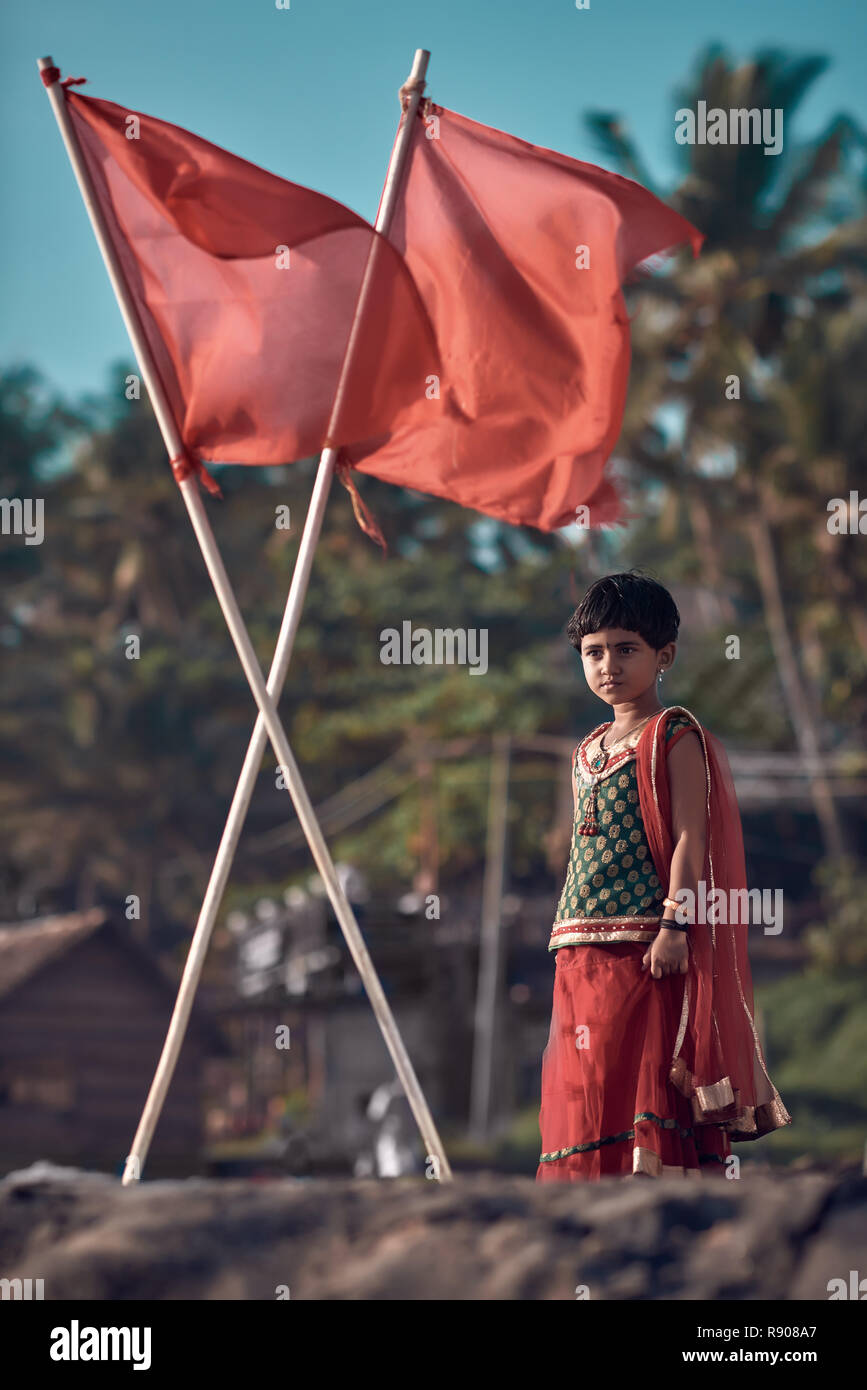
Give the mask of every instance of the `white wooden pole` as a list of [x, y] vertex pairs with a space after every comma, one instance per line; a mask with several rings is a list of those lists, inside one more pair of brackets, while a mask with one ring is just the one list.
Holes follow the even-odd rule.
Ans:
[[[131, 1149], [139, 1164], [127, 1164], [133, 1175], [124, 1181], [135, 1181], [136, 1169], [140, 1174], [175, 1069], [218, 912], [257, 779], [268, 737], [265, 722], [260, 712], [255, 725], [206, 890], [162, 1052]], [[288, 671], [338, 453], [336, 449], [326, 448], [321, 455], [266, 689], [278, 701]], [[429, 56], [428, 51], [417, 50], [410, 79], [413, 88], [391, 158], [376, 223], [377, 231], [386, 236], [395, 210], [415, 116]], [[363, 279], [356, 312], [337, 389], [328, 434], [336, 430], [347, 382], [357, 354], [358, 334], [370, 292], [378, 243], [373, 243]]]
[[[343, 891], [274, 704], [285, 679], [337, 453], [329, 449], [323, 453], [270, 676], [266, 686], [206, 514], [196, 480], [188, 476], [179, 486], [231, 635], [260, 712], [211, 877], [164, 1048], [123, 1177], [124, 1186], [138, 1179], [179, 1053], [212, 928], [267, 737], [285, 771], [287, 786], [333, 907], [362, 980], [428, 1152], [434, 1177], [451, 1179], [451, 1169], [435, 1125], [353, 913]], [[106, 229], [98, 201], [69, 116], [62, 88], [56, 80], [46, 88], [130, 337], [170, 459], [183, 453], [183, 444], [120, 265]], [[391, 188], [389, 218], [393, 210], [421, 88], [420, 82], [411, 96], [391, 164], [380, 210], [381, 217]], [[359, 313], [369, 285], [371, 264], [369, 259], [332, 414], [335, 421], [358, 331]], [[423, 76], [429, 54], [421, 49], [416, 55], [412, 76]], [[54, 66], [51, 58], [39, 59], [40, 72]], [[258, 754], [252, 756], [258, 734]]]
[[480, 939], [471, 1094], [471, 1133], [478, 1142], [486, 1141], [490, 1130], [498, 995], [501, 978], [502, 907], [507, 827], [509, 769], [511, 743], [509, 735], [497, 734], [493, 740], [489, 793], [488, 828]]

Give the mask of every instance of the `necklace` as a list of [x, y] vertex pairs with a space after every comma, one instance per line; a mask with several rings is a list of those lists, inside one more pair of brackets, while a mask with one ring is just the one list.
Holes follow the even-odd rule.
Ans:
[[609, 755], [637, 730], [659, 711], [655, 711], [639, 721], [625, 734], [608, 747], [604, 747], [604, 740], [607, 730], [603, 732], [599, 750], [589, 764], [591, 771], [595, 774], [588, 799], [584, 817], [577, 831], [583, 836], [597, 836], [600, 832], [598, 817], [598, 795], [597, 784], [608, 763]]
[[603, 771], [607, 765], [610, 754], [629, 738], [634, 732], [650, 719], [653, 715], [648, 715], [638, 722], [629, 730], [612, 744], [606, 747], [604, 741], [607, 730], [603, 734], [599, 749], [589, 765], [592, 771], [597, 772]]

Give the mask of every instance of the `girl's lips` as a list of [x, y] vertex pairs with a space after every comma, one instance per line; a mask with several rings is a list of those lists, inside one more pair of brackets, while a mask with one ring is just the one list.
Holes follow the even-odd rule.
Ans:
[[601, 689], [609, 689], [614, 688], [620, 684], [619, 682], [610, 682], [602, 684]]

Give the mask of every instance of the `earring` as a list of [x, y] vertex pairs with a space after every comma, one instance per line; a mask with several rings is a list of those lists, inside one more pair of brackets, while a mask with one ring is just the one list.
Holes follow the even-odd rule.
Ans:
[[661, 668], [657, 674], [658, 683], [659, 682], [661, 682], [664, 672]]

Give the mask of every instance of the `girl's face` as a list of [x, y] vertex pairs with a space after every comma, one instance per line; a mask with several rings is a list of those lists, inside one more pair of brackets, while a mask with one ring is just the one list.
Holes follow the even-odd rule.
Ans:
[[636, 701], [655, 689], [658, 671], [670, 667], [674, 658], [675, 644], [671, 643], [658, 651], [647, 644], [638, 633], [622, 629], [605, 629], [596, 633], [585, 635], [581, 643], [581, 656], [584, 672], [589, 688], [601, 699], [610, 705]]

